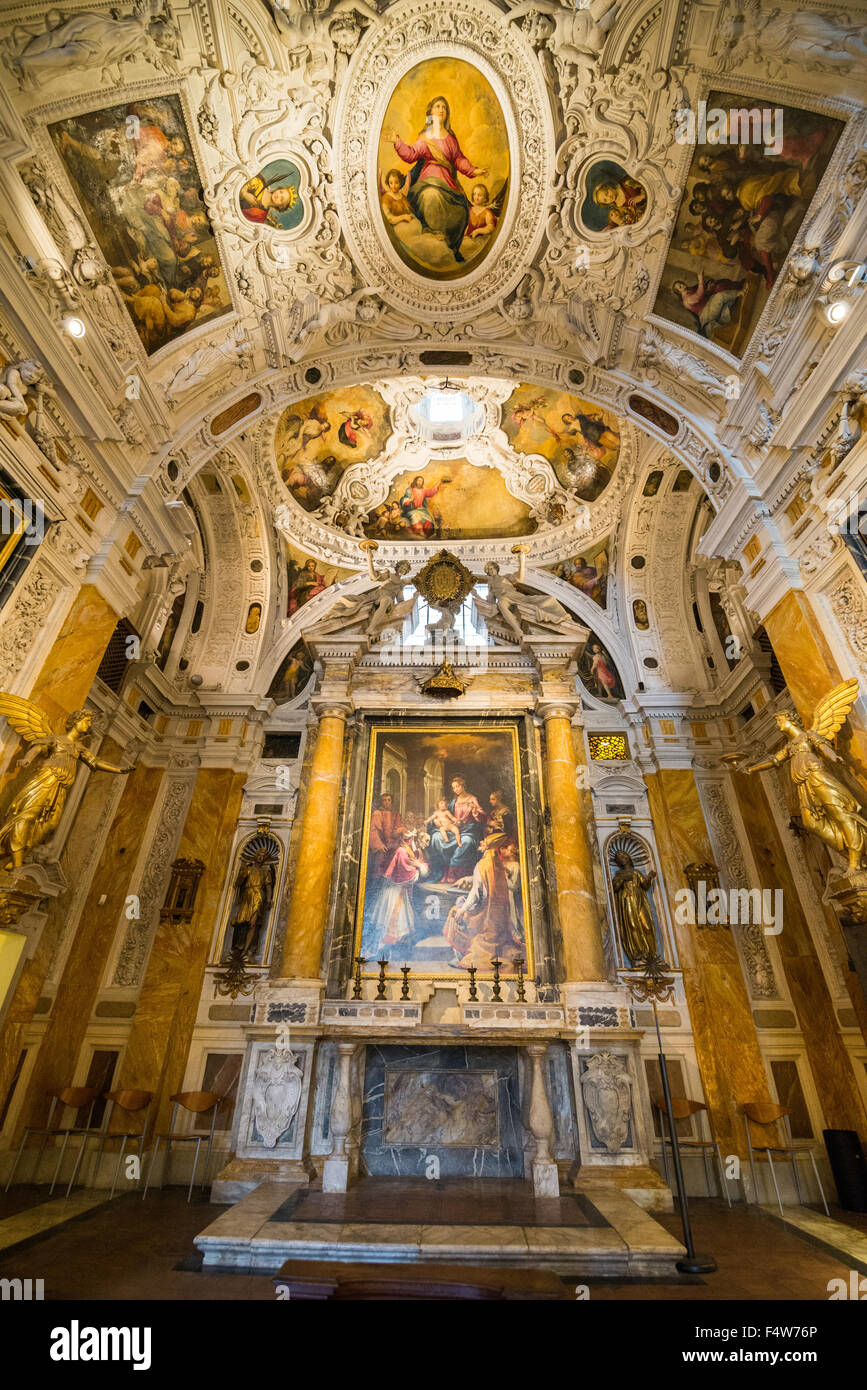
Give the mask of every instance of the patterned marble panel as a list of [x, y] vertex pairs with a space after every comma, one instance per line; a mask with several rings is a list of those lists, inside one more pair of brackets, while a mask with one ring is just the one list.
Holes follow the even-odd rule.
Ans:
[[518, 1098], [518, 1060], [515, 1048], [415, 1047], [397, 1046], [367, 1047], [362, 1130], [362, 1154], [365, 1167], [372, 1175], [425, 1175], [428, 1158], [437, 1156], [440, 1176], [523, 1177], [523, 1140]]

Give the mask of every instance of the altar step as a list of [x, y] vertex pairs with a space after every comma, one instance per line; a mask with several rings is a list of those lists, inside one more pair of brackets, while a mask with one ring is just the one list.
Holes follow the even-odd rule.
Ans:
[[[671, 1276], [684, 1247], [623, 1191], [614, 1187], [594, 1189], [592, 1201], [583, 1194], [568, 1194], [557, 1199], [535, 1200], [530, 1186], [516, 1180], [496, 1184], [497, 1193], [490, 1193], [494, 1183], [455, 1184], [446, 1189], [421, 1181], [366, 1178], [347, 1194], [324, 1194], [287, 1183], [264, 1182], [194, 1237], [206, 1268], [276, 1271], [288, 1260], [388, 1263], [468, 1264], [550, 1269], [578, 1277]], [[491, 1212], [503, 1213], [500, 1219], [491, 1220]]]

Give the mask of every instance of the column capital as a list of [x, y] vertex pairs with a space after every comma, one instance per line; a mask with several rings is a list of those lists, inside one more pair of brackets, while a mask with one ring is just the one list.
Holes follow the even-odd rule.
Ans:
[[353, 712], [353, 703], [349, 700], [338, 700], [322, 696], [315, 696], [310, 700], [311, 707], [318, 720], [328, 717], [340, 719], [346, 721]]
[[566, 698], [547, 697], [543, 696], [537, 698], [535, 706], [535, 714], [545, 722], [554, 718], [566, 718], [571, 724], [574, 717], [580, 708], [580, 701], [577, 697], [573, 700]]

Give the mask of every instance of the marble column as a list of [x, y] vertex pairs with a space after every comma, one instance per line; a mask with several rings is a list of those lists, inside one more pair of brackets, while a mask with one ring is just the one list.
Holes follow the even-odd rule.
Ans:
[[842, 1038], [834, 1005], [772, 814], [759, 776], [734, 772], [732, 780], [760, 879], [759, 888], [782, 889], [783, 927], [776, 939], [826, 1125], [832, 1128], [854, 1129], [867, 1142], [867, 1117], [849, 1053]]
[[536, 1147], [533, 1162], [533, 1176], [534, 1194], [537, 1198], [559, 1197], [559, 1176], [557, 1166], [551, 1154], [551, 1142], [554, 1132], [554, 1123], [543, 1072], [543, 1061], [547, 1053], [546, 1044], [529, 1044], [526, 1049], [532, 1065], [529, 1117], [530, 1128], [536, 1142]]
[[[201, 860], [205, 866], [199, 885], [192, 918], [188, 922], [160, 921], [157, 927], [124, 1058], [119, 1088], [153, 1090], [157, 1099], [153, 1114], [159, 1128], [166, 1128], [172, 1111], [168, 1096], [182, 1088], [214, 924], [240, 808], [246, 774], [222, 768], [206, 768], [199, 771], [176, 857]], [[197, 1089], [201, 1078], [195, 1078], [190, 1086]]]
[[316, 746], [314, 750], [305, 802], [298, 852], [294, 870], [281, 973], [284, 978], [314, 979], [319, 976], [335, 857], [348, 705], [332, 705], [321, 708]]
[[[82, 706], [90, 690], [106, 647], [118, 620], [118, 615], [92, 585], [84, 585], [73, 601], [59, 633], [27, 697], [46, 711], [52, 720], [62, 721], [75, 709]], [[33, 957], [24, 965], [0, 1030], [0, 1105], [6, 1096], [21, 1051], [23, 1030], [31, 1023], [64, 921], [68, 897], [63, 894], [49, 906], [49, 915]], [[5, 776], [0, 805], [5, 806], [15, 789], [9, 785], [18, 770], [13, 766]], [[79, 812], [66, 843], [78, 835]], [[25, 748], [23, 742], [16, 753], [16, 765]], [[89, 788], [101, 774], [91, 774]]]
[[578, 782], [578, 767], [571, 725], [573, 706], [563, 703], [539, 704], [538, 710], [544, 722], [546, 771], [546, 798], [550, 816], [559, 921], [563, 942], [566, 982], [601, 981], [607, 978], [603, 948], [602, 927], [594, 880], [592, 855], [587, 820], [583, 814]]
[[713, 1129], [725, 1155], [738, 1154], [746, 1188], [749, 1184], [748, 1155], [741, 1104], [745, 1101], [770, 1099], [762, 1056], [744, 976], [730, 927], [702, 927], [677, 921], [675, 893], [688, 886], [683, 867], [689, 863], [714, 861], [693, 771], [689, 769], [664, 769], [645, 777], [649, 801], [678, 950], [693, 1033], [695, 1051]]
[[[802, 591], [789, 590], [765, 618], [764, 625], [801, 720], [809, 726], [816, 703], [844, 678], [824, 634], [823, 626], [806, 595]], [[862, 779], [867, 778], [867, 730], [857, 711], [853, 710], [841, 736], [842, 741], [849, 740], [852, 758]]]
[[[80, 921], [60, 981], [47, 1028], [31, 1078], [28, 1101], [29, 1123], [38, 1123], [47, 1112], [46, 1092], [70, 1084], [83, 1040], [91, 1020], [104, 969], [119, 921], [123, 920], [125, 901], [141, 841], [162, 780], [164, 770], [139, 763], [125, 782], [121, 800], [108, 833], [81, 912]], [[110, 761], [123, 762], [123, 751], [106, 740], [99, 755]]]
[[339, 1042], [337, 1046], [338, 1066], [330, 1113], [330, 1129], [333, 1136], [333, 1149], [323, 1164], [322, 1185], [323, 1192], [345, 1192], [349, 1184], [351, 1157], [347, 1142], [353, 1122], [353, 1100], [351, 1092], [352, 1065], [357, 1045], [351, 1042]]

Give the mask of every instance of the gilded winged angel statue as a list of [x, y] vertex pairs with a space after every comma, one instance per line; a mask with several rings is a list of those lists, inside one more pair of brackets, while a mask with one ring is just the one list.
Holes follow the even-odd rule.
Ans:
[[50, 837], [60, 821], [68, 792], [74, 782], [79, 759], [95, 770], [123, 774], [131, 772], [133, 765], [119, 767], [98, 758], [83, 745], [92, 725], [92, 713], [86, 709], [76, 710], [66, 718], [63, 732], [55, 732], [45, 712], [30, 701], [0, 691], [0, 713], [31, 747], [19, 764], [22, 769], [40, 757], [43, 761], [10, 803], [0, 829], [0, 865], [7, 870], [19, 868], [37, 847]]
[[867, 819], [864, 808], [831, 769], [831, 764], [841, 762], [830, 741], [842, 726], [858, 694], [858, 680], [853, 678], [838, 685], [820, 700], [815, 708], [810, 729], [804, 729], [787, 714], [777, 714], [776, 721], [789, 740], [772, 758], [743, 769], [748, 772], [761, 771], [790, 761], [790, 773], [798, 794], [800, 814], [804, 826], [841, 854], [847, 855], [849, 871], [867, 867]]

